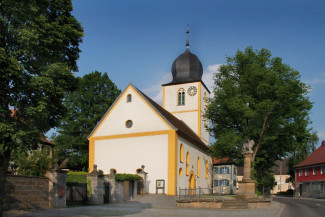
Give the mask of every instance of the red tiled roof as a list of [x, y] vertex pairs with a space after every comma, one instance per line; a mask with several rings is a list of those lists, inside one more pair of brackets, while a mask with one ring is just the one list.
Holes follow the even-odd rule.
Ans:
[[197, 146], [202, 149], [206, 151], [208, 151], [209, 148], [191, 128], [181, 120], [180, 120], [173, 115], [158, 104], [145, 94], [135, 87], [133, 86], [136, 90], [140, 92], [160, 114], [177, 129], [177, 133], [182, 136], [186, 139], [190, 140]]
[[310, 166], [312, 165], [325, 164], [325, 141], [322, 141], [322, 145], [318, 148], [309, 156], [306, 159], [300, 163], [294, 166], [295, 168], [298, 167]]
[[55, 143], [51, 141], [46, 138], [41, 138], [41, 141], [47, 144], [49, 144], [53, 146], [54, 144]]
[[223, 164], [232, 163], [234, 162], [229, 162], [229, 158], [227, 157], [219, 159], [216, 158], [213, 158], [213, 164]]

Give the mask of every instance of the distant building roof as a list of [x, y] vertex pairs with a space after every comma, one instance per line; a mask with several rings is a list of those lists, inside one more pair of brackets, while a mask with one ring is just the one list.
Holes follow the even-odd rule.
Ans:
[[280, 175], [289, 174], [288, 159], [283, 159], [285, 160], [278, 160], [274, 163], [276, 164], [272, 167], [272, 169], [274, 173], [274, 175]]
[[305, 160], [298, 164], [294, 166], [295, 168], [300, 167], [310, 166], [312, 165], [325, 164], [325, 141], [322, 141], [322, 143], [320, 147], [315, 150], [312, 154], [308, 156]]
[[228, 157], [224, 157], [226, 158], [219, 158], [221, 159], [213, 158], [213, 165], [226, 164], [235, 164], [235, 162], [231, 161], [230, 161]]

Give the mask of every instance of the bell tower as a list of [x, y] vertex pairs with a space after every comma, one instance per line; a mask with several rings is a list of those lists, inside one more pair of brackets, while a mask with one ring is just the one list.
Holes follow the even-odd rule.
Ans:
[[207, 100], [210, 96], [210, 92], [202, 80], [203, 68], [201, 63], [197, 56], [189, 51], [189, 31], [188, 28], [186, 32], [187, 34], [186, 49], [184, 53], [177, 57], [173, 63], [171, 70], [173, 78], [171, 82], [163, 85], [163, 107], [179, 119], [185, 122], [201, 139], [204, 143], [209, 144], [209, 134], [205, 127], [209, 123], [203, 116], [205, 112]]

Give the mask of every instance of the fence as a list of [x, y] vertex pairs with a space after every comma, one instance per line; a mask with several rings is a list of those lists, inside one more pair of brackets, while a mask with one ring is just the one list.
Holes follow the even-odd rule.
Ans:
[[198, 187], [200, 188], [187, 188], [183, 189], [179, 188], [179, 200], [184, 199], [196, 198], [200, 199], [204, 197], [206, 196], [204, 195], [212, 195], [213, 193], [213, 192], [212, 188], [204, 188]]
[[87, 201], [87, 183], [79, 183], [67, 182], [66, 185], [66, 201], [67, 205], [82, 204], [86, 203]]

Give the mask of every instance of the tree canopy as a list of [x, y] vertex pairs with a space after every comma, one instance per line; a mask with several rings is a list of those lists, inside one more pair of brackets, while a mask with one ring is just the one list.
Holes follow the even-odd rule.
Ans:
[[[26, 0], [22, 1], [2, 0], [0, 4], [0, 83], [1, 87], [0, 94], [0, 134], [1, 138], [0, 145], [0, 177], [1, 181], [0, 188], [0, 195], [3, 195], [4, 178], [12, 150], [25, 150], [33, 148], [41, 138], [41, 135], [57, 125], [59, 118], [64, 112], [62, 101], [65, 93], [73, 89], [75, 85], [75, 78], [72, 72], [78, 69], [76, 62], [80, 52], [79, 45], [82, 41], [83, 29], [81, 25], [71, 13], [73, 8], [70, 0]], [[0, 202], [0, 216], [2, 212], [2, 196]]]
[[281, 58], [277, 57], [272, 57], [271, 53], [268, 49], [255, 50], [251, 47], [247, 47], [244, 51], [237, 51], [235, 56], [227, 58], [226, 64], [222, 65], [219, 70], [215, 75], [214, 98], [211, 99], [207, 108], [206, 117], [212, 121], [209, 129], [212, 135], [216, 138], [216, 142], [212, 145], [211, 150], [214, 157], [230, 157], [231, 159], [238, 160], [242, 159], [242, 144], [250, 140], [254, 140], [255, 144], [253, 148], [253, 164], [256, 171], [257, 179], [261, 179], [265, 171], [272, 167], [275, 161], [285, 156], [295, 147], [301, 144], [306, 144], [310, 135], [309, 122], [309, 111], [313, 106], [308, 97], [309, 87], [300, 81], [300, 76], [298, 71], [283, 63]]
[[55, 138], [56, 150], [57, 157], [61, 162], [68, 157], [68, 165], [70, 169], [88, 169], [88, 151], [89, 149], [87, 137], [95, 127], [96, 125], [101, 119], [107, 110], [119, 95], [120, 91], [112, 81], [108, 77], [107, 73], [102, 73], [95, 71], [78, 79], [77, 90], [66, 95], [64, 103], [65, 108], [67, 111], [67, 115], [62, 120], [58, 128], [59, 135]]

